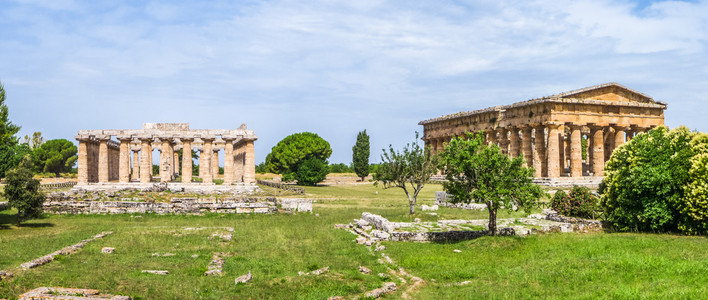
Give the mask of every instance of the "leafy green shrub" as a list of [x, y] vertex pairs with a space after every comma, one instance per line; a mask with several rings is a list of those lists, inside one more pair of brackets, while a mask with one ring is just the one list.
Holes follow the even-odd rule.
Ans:
[[352, 168], [343, 163], [337, 163], [335, 164], [330, 164], [329, 166], [331, 174], [332, 173], [349, 173], [353, 172]]
[[707, 170], [708, 140], [684, 127], [680, 127], [669, 131], [666, 127], [658, 127], [645, 134], [641, 134], [615, 150], [605, 167], [605, 177], [601, 186], [601, 203], [606, 212], [608, 221], [618, 230], [625, 231], [629, 230], [663, 232], [682, 231], [686, 233], [707, 233], [705, 222], [708, 211], [706, 200], [708, 196], [705, 186]]
[[330, 144], [315, 133], [305, 132], [293, 134], [285, 138], [278, 143], [266, 157], [265, 163], [269, 171], [275, 173], [283, 175], [283, 180], [294, 178], [294, 174], [301, 163], [311, 158], [315, 158], [324, 162], [331, 156], [332, 152]]
[[584, 218], [593, 218], [593, 213], [598, 207], [598, 197], [592, 194], [589, 188], [586, 187], [574, 186], [568, 194], [563, 191], [558, 191], [551, 200], [551, 205], [552, 209], [563, 215], [568, 216]]
[[294, 178], [297, 182], [298, 185], [314, 186], [314, 185], [325, 180], [327, 175], [329, 172], [329, 168], [327, 162], [317, 158], [311, 158], [301, 162], [294, 174]]
[[7, 173], [5, 190], [2, 194], [8, 201], [8, 204], [17, 210], [17, 225], [19, 226], [22, 221], [40, 216], [42, 212], [43, 204], [45, 200], [45, 195], [39, 190], [40, 182], [33, 178], [32, 169], [32, 163], [28, 154], [17, 167], [10, 169]]

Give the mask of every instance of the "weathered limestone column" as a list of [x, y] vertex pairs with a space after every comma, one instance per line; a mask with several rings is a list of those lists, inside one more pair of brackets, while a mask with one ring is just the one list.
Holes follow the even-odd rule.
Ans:
[[108, 182], [109, 178], [109, 173], [108, 150], [108, 140], [111, 138], [108, 136], [105, 136], [96, 138], [99, 140], [99, 153], [98, 176], [98, 183], [104, 183]]
[[213, 179], [217, 179], [219, 174], [219, 150], [215, 148], [212, 153], [211, 170]]
[[204, 163], [205, 157], [203, 145], [202, 144], [202, 148], [199, 151], [199, 179], [200, 177], [203, 181], [204, 175], [204, 169], [205, 171]]
[[224, 170], [224, 184], [233, 184], [235, 175], [234, 168], [234, 154], [233, 139], [227, 138], [223, 138], [225, 142], [225, 147]]
[[533, 166], [532, 145], [531, 137], [532, 132], [532, 128], [528, 126], [525, 126], [521, 128], [522, 134], [522, 152], [528, 168]]
[[140, 138], [141, 143], [140, 172], [140, 183], [150, 183], [152, 179], [152, 151], [151, 138]]
[[605, 127], [604, 130], [604, 149], [606, 149], [605, 154], [605, 161], [609, 161], [611, 155], [614, 150], [614, 131], [611, 131], [611, 127]]
[[571, 129], [570, 144], [571, 152], [570, 150], [571, 166], [571, 171], [570, 173], [571, 177], [582, 177], [582, 145], [581, 141], [582, 137], [581, 132], [582, 126], [575, 125], [571, 125], [570, 128]]
[[179, 176], [179, 169], [180, 171], [179, 165], [180, 164], [179, 157], [179, 152], [174, 150], [174, 145], [172, 146], [173, 158], [173, 178], [175, 178]]
[[490, 129], [492, 130], [485, 130], [486, 140], [488, 144], [489, 145], [497, 145], [497, 133], [495, 129]]
[[185, 138], [181, 138], [183, 155], [182, 160], [182, 183], [190, 183], [192, 179], [192, 152], [191, 143], [194, 139]]
[[131, 137], [124, 137], [122, 136], [117, 138], [120, 142], [119, 162], [119, 183], [126, 183], [130, 182], [130, 147]]
[[559, 154], [559, 170], [560, 174], [564, 173], [565, 166], [566, 164], [565, 139], [564, 132], [564, 128], [560, 125], [559, 124], [557, 129], [558, 135], [558, 140], [559, 144], [557, 149]]
[[615, 149], [624, 144], [625, 140], [625, 131], [628, 130], [628, 126], [622, 125], [617, 125], [612, 127], [615, 129], [614, 147]]
[[171, 173], [170, 162], [174, 159], [170, 151], [171, 145], [169, 138], [160, 138], [162, 144], [160, 151], [160, 168], [159, 166], [160, 180], [162, 182], [167, 182], [171, 181], [172, 174]]
[[244, 152], [245, 150], [244, 161], [244, 183], [252, 184], [256, 184], [255, 175], [255, 165], [254, 140], [249, 140], [245, 142], [245, 147]]
[[202, 138], [203, 142], [203, 148], [204, 160], [200, 162], [200, 172], [203, 167], [204, 170], [202, 179], [204, 183], [213, 183], [213, 174], [211, 171], [211, 163], [213, 151], [213, 144], [214, 138]]
[[78, 166], [77, 183], [80, 185], [84, 185], [88, 183], [88, 150], [87, 139], [79, 139], [78, 156]]
[[533, 165], [535, 172], [534, 176], [538, 178], [539, 177], [544, 177], [544, 172], [547, 162], [545, 159], [545, 137], [544, 126], [534, 126], [534, 138], [533, 161]]
[[140, 156], [140, 152], [139, 150], [137, 151], [133, 151], [132, 173], [131, 180], [135, 181], [139, 180], [139, 176]]
[[561, 148], [561, 144], [559, 140], [560, 135], [559, 130], [560, 124], [549, 123], [547, 126], [549, 131], [548, 135], [547, 158], [548, 162], [547, 163], [547, 176], [553, 178], [557, 178], [561, 176], [560, 166], [559, 149]]
[[236, 145], [234, 156], [234, 167], [235, 181], [238, 182], [244, 182], [243, 178], [244, 174], [244, 143], [240, 143]]
[[591, 126], [592, 146], [592, 171], [594, 174], [594, 176], [602, 176], [603, 174], [605, 160], [604, 145], [604, 135], [603, 126]]
[[509, 140], [510, 138], [509, 155], [513, 158], [519, 156], [519, 141], [518, 128], [512, 126], [509, 130], [510, 130], [510, 135]]
[[503, 154], [508, 155], [509, 151], [508, 149], [509, 147], [509, 141], [507, 136], [508, 130], [504, 128], [499, 128], [497, 130], [499, 145]]

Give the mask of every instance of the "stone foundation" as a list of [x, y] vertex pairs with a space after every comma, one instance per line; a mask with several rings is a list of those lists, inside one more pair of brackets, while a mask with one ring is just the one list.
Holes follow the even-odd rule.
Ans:
[[590, 188], [594, 189], [598, 188], [604, 177], [600, 176], [587, 176], [583, 177], [569, 177], [547, 178], [534, 178], [533, 183], [540, 185], [552, 187], [572, 187], [576, 185]]
[[46, 201], [44, 204], [44, 212], [56, 214], [117, 214], [134, 213], [181, 214], [226, 213], [276, 213], [278, 209], [274, 199], [267, 199], [263, 201], [256, 199], [249, 199], [228, 201], [219, 201], [212, 199], [184, 198], [174, 198], [168, 203], [139, 202], [127, 201]]
[[256, 184], [244, 183], [217, 185], [213, 183], [190, 183], [164, 182], [162, 183], [90, 183], [77, 185], [69, 191], [72, 193], [91, 192], [113, 192], [135, 190], [153, 192], [167, 191], [176, 192], [199, 193], [207, 194], [214, 193], [251, 194], [260, 190]]

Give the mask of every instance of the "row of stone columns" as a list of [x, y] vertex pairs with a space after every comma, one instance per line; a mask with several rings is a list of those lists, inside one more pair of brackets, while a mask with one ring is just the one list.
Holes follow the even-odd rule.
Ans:
[[[583, 177], [582, 143], [583, 131], [586, 127], [590, 129], [587, 138], [588, 144], [587, 161], [594, 176], [602, 176], [604, 165], [612, 152], [635, 134], [647, 131], [650, 128], [631, 128], [625, 125], [606, 125], [602, 126], [593, 124], [581, 125], [553, 123], [542, 124], [544, 125], [527, 125], [499, 128], [485, 132], [485, 138], [488, 143], [498, 145], [502, 152], [512, 157], [522, 156], [525, 160], [528, 167], [533, 167], [535, 171], [535, 177], [560, 177], [566, 172], [562, 170], [568, 167], [570, 177]], [[444, 138], [432, 138], [427, 141], [434, 153], [442, 152], [445, 143], [449, 142], [451, 137]], [[565, 134], [565, 126], [569, 129], [569, 134]]]
[[[132, 137], [118, 136], [119, 144], [107, 137], [96, 137], [92, 139], [80, 139], [78, 152], [78, 184], [84, 184], [94, 182], [104, 183], [116, 180], [122, 183], [130, 183], [132, 174], [132, 180], [144, 183], [151, 183], [153, 174], [152, 163], [153, 138], [139, 138], [138, 148], [131, 149]], [[235, 139], [221, 138], [225, 141], [224, 184], [232, 184], [236, 182], [255, 183], [255, 162], [253, 140], [241, 140], [234, 146]], [[183, 153], [183, 158], [181, 162], [183, 183], [188, 183], [192, 181], [192, 138], [180, 138], [178, 143], [172, 138], [158, 139], [160, 155], [159, 177], [161, 182], [169, 182], [179, 175], [179, 143]], [[214, 138], [202, 138], [202, 146], [200, 150], [200, 176], [203, 183], [212, 183], [214, 179], [218, 177], [219, 169], [218, 149], [213, 146]], [[131, 150], [133, 151], [131, 170]]]

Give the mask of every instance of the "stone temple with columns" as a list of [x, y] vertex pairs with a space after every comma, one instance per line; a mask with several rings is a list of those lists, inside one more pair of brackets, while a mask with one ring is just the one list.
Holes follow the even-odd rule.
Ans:
[[[258, 137], [243, 124], [237, 129], [190, 129], [189, 123], [145, 123], [141, 129], [80, 130], [75, 138], [79, 141], [78, 156], [78, 180], [76, 188], [88, 190], [115, 189], [134, 189], [141, 190], [150, 189], [157, 182], [168, 185], [169, 189], [187, 191], [252, 191], [257, 189], [255, 175], [254, 142]], [[199, 151], [199, 177], [202, 182], [192, 182], [192, 150]], [[217, 185], [213, 181], [219, 174], [219, 153], [222, 149], [224, 157], [224, 169], [223, 184]], [[153, 150], [159, 150], [159, 179], [153, 179]], [[179, 159], [178, 150], [188, 154]], [[181, 181], [175, 181], [181, 171]]]
[[[523, 156], [529, 166], [534, 167], [537, 182], [553, 185], [596, 184], [601, 180], [604, 166], [614, 149], [633, 137], [654, 127], [664, 125], [664, 111], [667, 107], [666, 103], [655, 100], [651, 97], [616, 83], [607, 83], [590, 87], [512, 104], [456, 113], [422, 121], [418, 124], [424, 127], [423, 142], [430, 147], [433, 153], [441, 151], [446, 143], [453, 137], [462, 136], [467, 132], [484, 131], [487, 142], [498, 145], [503, 152], [511, 156]], [[587, 141], [587, 154], [584, 160], [582, 154], [582, 139]]]

